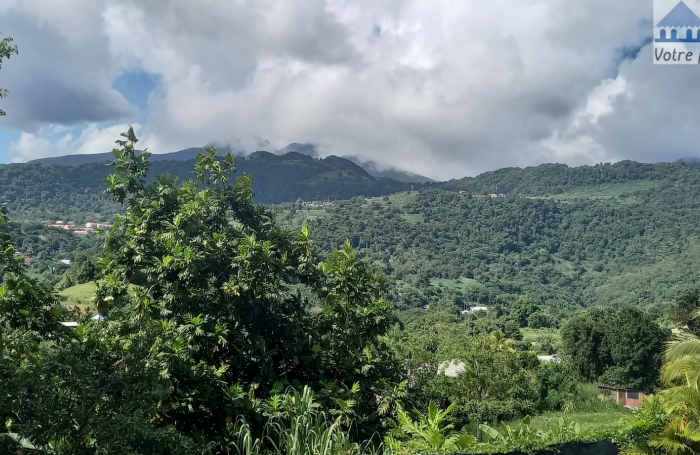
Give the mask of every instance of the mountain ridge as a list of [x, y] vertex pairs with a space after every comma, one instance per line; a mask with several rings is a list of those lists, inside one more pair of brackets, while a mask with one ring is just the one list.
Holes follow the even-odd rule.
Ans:
[[[421, 183], [434, 182], [436, 181], [424, 176], [392, 167], [387, 169], [382, 168], [372, 161], [365, 161], [356, 156], [344, 156], [340, 157], [353, 162], [374, 177], [384, 177], [394, 180], [412, 183]], [[28, 161], [27, 163], [39, 163], [47, 165], [72, 166], [93, 163], [105, 163], [112, 160], [113, 156], [111, 152], [92, 154], [73, 154], [54, 157], [41, 158]], [[150, 158], [151, 162], [160, 161], [187, 161], [195, 158], [197, 152], [202, 151], [204, 147], [190, 147], [178, 151], [159, 154], [152, 154]], [[266, 152], [282, 156], [292, 152], [316, 158], [321, 158], [313, 144], [309, 143], [291, 143], [276, 151], [278, 153]], [[235, 156], [249, 156], [242, 150], [235, 150], [227, 146], [216, 147], [220, 155], [230, 152]]]

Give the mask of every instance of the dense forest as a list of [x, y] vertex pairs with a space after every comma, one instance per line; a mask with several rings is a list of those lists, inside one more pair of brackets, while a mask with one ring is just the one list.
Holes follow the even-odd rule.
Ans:
[[[294, 227], [308, 221], [320, 251], [330, 251], [332, 246], [347, 239], [376, 267], [393, 279], [397, 287], [397, 306], [414, 307], [441, 301], [506, 305], [524, 293], [556, 313], [561, 309], [595, 305], [621, 306], [628, 304], [647, 306], [670, 301], [683, 292], [697, 289], [698, 277], [693, 267], [700, 257], [697, 240], [700, 236], [700, 215], [696, 208], [698, 199], [693, 185], [668, 185], [666, 181], [645, 181], [579, 187], [551, 197], [492, 197], [428, 189], [371, 199], [357, 198], [317, 207], [289, 204], [275, 206], [280, 221]], [[688, 172], [680, 166], [679, 173]]]

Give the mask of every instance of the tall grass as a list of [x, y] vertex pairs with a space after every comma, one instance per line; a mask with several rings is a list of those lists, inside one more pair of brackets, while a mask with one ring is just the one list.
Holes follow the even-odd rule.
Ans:
[[286, 394], [273, 396], [265, 406], [265, 412], [269, 418], [264, 427], [262, 438], [256, 438], [252, 433], [249, 424], [241, 419], [231, 426], [232, 452], [242, 455], [330, 455], [379, 454], [384, 448], [376, 448], [370, 444], [360, 445], [351, 441], [339, 422], [328, 419], [313, 399], [313, 392], [306, 386], [300, 395], [294, 391]]
[[572, 399], [567, 401], [564, 405], [563, 411], [573, 413], [623, 413], [627, 410], [618, 404], [613, 400], [603, 400], [598, 397], [598, 389], [596, 384], [590, 383], [579, 383], [576, 388], [576, 392]]

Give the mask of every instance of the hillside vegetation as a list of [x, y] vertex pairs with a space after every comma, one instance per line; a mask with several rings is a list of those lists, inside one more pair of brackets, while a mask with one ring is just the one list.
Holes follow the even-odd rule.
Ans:
[[[91, 163], [74, 166], [45, 165], [40, 163], [23, 163], [19, 164], [0, 165], [0, 203], [7, 203], [12, 219], [42, 221], [68, 220], [78, 222], [111, 220], [113, 213], [120, 213], [124, 209], [105, 195], [104, 190], [108, 187], [103, 181], [111, 169], [103, 163]], [[375, 196], [412, 188], [410, 184], [386, 178], [376, 178], [348, 159], [331, 156], [321, 160], [293, 152], [280, 156], [265, 152], [256, 152], [246, 157], [236, 157], [237, 175], [250, 174], [255, 176], [253, 187], [256, 202], [261, 203], [317, 199], [335, 199], [350, 198], [357, 195]], [[149, 175], [151, 181], [157, 174], [168, 173], [183, 180], [191, 179], [194, 160], [184, 161], [153, 161]]]
[[[113, 203], [127, 207], [104, 235], [87, 235], [73, 245], [74, 235], [29, 221], [9, 226], [0, 209], [0, 373], [6, 393], [0, 394], [0, 415], [8, 428], [0, 440], [0, 451], [22, 453], [47, 448], [62, 454], [132, 453], [137, 454], [385, 454], [529, 451], [570, 441], [616, 439], [626, 444], [635, 433], [625, 433], [618, 419], [627, 416], [617, 403], [599, 401], [595, 382], [652, 391], [660, 386], [661, 352], [670, 335], [653, 314], [631, 307], [569, 311], [580, 305], [597, 303], [595, 291], [618, 270], [649, 266], [657, 256], [691, 255], [698, 221], [677, 186], [638, 187], [633, 194], [570, 196], [492, 197], [434, 189], [314, 204], [287, 203], [273, 208], [253, 204], [252, 178], [229, 179], [234, 158], [216, 159], [213, 150], [197, 159], [192, 181], [179, 182], [166, 174], [147, 180], [148, 156], [135, 154], [133, 129], [124, 134], [108, 181]], [[27, 251], [42, 250], [46, 264], [67, 252], [73, 261], [59, 279], [36, 280], [38, 263], [27, 268], [24, 256], [13, 253], [19, 244]], [[675, 307], [674, 323], [684, 327], [700, 305], [697, 296], [689, 295]], [[490, 305], [490, 311], [461, 316], [456, 310], [481, 302]], [[541, 362], [536, 354], [561, 352], [565, 362]], [[652, 304], [667, 297], [660, 292], [637, 304]], [[679, 290], [690, 285], [692, 274], [680, 274]], [[75, 330], [59, 323], [78, 319]], [[677, 204], [664, 204], [665, 197], [678, 197]], [[95, 310], [105, 318], [87, 318]], [[562, 325], [558, 336], [549, 329]]]
[[570, 169], [573, 176], [601, 174], [611, 181], [596, 182], [593, 178], [576, 180], [582, 186], [564, 185], [567, 190], [556, 194], [531, 195], [546, 190], [541, 171], [562, 167], [540, 166], [529, 171], [542, 179], [537, 179], [521, 170], [508, 170], [495, 174], [503, 176], [499, 188], [512, 181], [512, 173], [531, 181], [532, 185], [522, 183], [511, 188], [529, 191], [523, 196], [493, 197], [433, 189], [400, 193], [381, 198], [357, 198], [311, 208], [285, 203], [275, 207], [281, 222], [293, 227], [308, 223], [320, 251], [327, 252], [334, 245], [347, 239], [364, 254], [372, 264], [394, 280], [398, 307], [405, 308], [437, 303], [475, 303], [508, 305], [519, 295], [525, 294], [551, 309], [555, 317], [561, 309], [586, 305], [649, 305], [667, 302], [684, 292], [698, 288], [698, 277], [693, 267], [700, 259], [700, 213], [697, 209], [700, 186], [699, 172], [686, 166], [674, 164], [651, 165], [623, 163], [617, 165]]

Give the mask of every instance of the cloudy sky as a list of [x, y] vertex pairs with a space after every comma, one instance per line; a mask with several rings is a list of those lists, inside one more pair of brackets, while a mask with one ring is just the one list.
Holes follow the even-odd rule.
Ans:
[[[653, 162], [700, 155], [700, 66], [651, 65], [652, 0], [145, 0], [1, 0], [0, 5], [0, 34], [13, 37], [21, 52], [1, 65], [0, 85], [11, 92], [0, 104], [8, 115], [0, 119], [0, 162], [26, 161], [38, 157], [110, 151], [119, 133], [132, 123], [150, 152], [163, 153], [212, 142], [237, 145], [248, 150], [280, 148], [291, 142], [314, 142], [322, 155], [357, 155], [383, 164], [445, 180], [504, 167], [559, 162], [575, 165], [630, 159]], [[685, 3], [700, 12], [700, 0], [690, 0]]]

